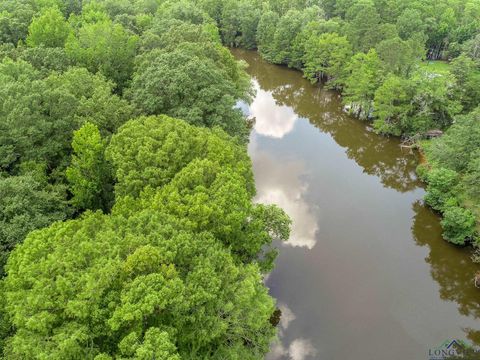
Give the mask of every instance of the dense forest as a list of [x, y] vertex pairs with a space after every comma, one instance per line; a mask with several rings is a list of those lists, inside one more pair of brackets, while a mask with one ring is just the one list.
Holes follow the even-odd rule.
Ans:
[[263, 283], [263, 275], [271, 269], [276, 252], [271, 245], [273, 239], [288, 239], [290, 220], [279, 208], [252, 203], [255, 190], [250, 160], [245, 147], [249, 128], [240, 110], [233, 107], [240, 98], [248, 102], [251, 95], [250, 82], [243, 68], [222, 45], [215, 22], [191, 2], [125, 2], [1, 1], [0, 124], [0, 166], [1, 322], [0, 327], [2, 352], [5, 359], [262, 359], [275, 333], [276, 306]]
[[[277, 253], [271, 241], [288, 239], [290, 220], [280, 208], [253, 203], [255, 188], [247, 148], [249, 125], [235, 103], [252, 99], [252, 89], [243, 63], [236, 61], [225, 46], [257, 49], [266, 60], [301, 70], [312, 83], [322, 83], [342, 93], [346, 111], [368, 122], [381, 134], [399, 136], [421, 148], [425, 158], [418, 172], [428, 184], [426, 203], [443, 214], [444, 237], [455, 244], [476, 243], [480, 210], [480, 0], [325, 0], [317, 3], [308, 1], [264, 0], [0, 0], [0, 292], [0, 351], [6, 359], [261, 359], [268, 351], [278, 320], [276, 305], [263, 283], [263, 276], [271, 270]], [[444, 135], [430, 140], [432, 133]]]

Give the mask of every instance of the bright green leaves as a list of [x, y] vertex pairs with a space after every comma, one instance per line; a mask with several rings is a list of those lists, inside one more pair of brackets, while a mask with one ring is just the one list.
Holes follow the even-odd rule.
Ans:
[[184, 167], [195, 158], [209, 158], [224, 166], [237, 166], [238, 172], [248, 178], [248, 190], [254, 189], [249, 159], [242, 146], [235, 145], [225, 133], [216, 134], [209, 130], [192, 127], [182, 121], [163, 116], [157, 117], [143, 117], [129, 122], [113, 137], [107, 153], [115, 167], [117, 180], [116, 193], [121, 196], [125, 195], [136, 196], [147, 186], [155, 188], [165, 185]]
[[[202, 140], [197, 130], [180, 121], [172, 120], [166, 117], [143, 117], [125, 124], [113, 138], [107, 152], [109, 158], [112, 162], [116, 171], [116, 177], [118, 182], [116, 186], [116, 194], [122, 196], [126, 195], [137, 196], [145, 186], [159, 187], [168, 183], [179, 170], [191, 161], [201, 146]], [[182, 141], [182, 139], [189, 139], [189, 141]]]
[[376, 90], [374, 99], [375, 107], [375, 114], [377, 118], [374, 122], [374, 126], [377, 131], [381, 133], [399, 135], [402, 133], [402, 129], [408, 120], [408, 115], [412, 109], [412, 105], [410, 100], [412, 96], [412, 92], [410, 84], [407, 80], [390, 74], [385, 80], [381, 86]]
[[[168, 227], [168, 222], [158, 223], [155, 217], [156, 211], [144, 209], [149, 219], [140, 227], [135, 225], [134, 213], [130, 222], [114, 215], [101, 221], [98, 215], [89, 215], [79, 222], [62, 224], [36, 234], [36, 240], [51, 238], [53, 240], [37, 243], [33, 234], [10, 261], [10, 275], [6, 283], [9, 302], [17, 305], [9, 307], [10, 313], [17, 319], [15, 323], [19, 330], [9, 343], [10, 355], [21, 356], [34, 349], [38, 353], [62, 354], [67, 358], [86, 356], [87, 351], [113, 356], [119, 351], [126, 356], [140, 356], [142, 347], [154, 339], [147, 335], [155, 328], [165, 329], [161, 338], [173, 338], [181, 353], [202, 355], [231, 343], [242, 346], [244, 338], [255, 339], [255, 343], [247, 345], [253, 353], [264, 354], [274, 331], [268, 320], [275, 307], [263, 286], [256, 265], [236, 265], [228, 251], [210, 235], [183, 232], [162, 239], [162, 228]], [[23, 311], [33, 312], [34, 323], [21, 321]], [[47, 349], [41, 339], [53, 330], [57, 335], [50, 339]], [[39, 299], [42, 303], [18, 302], [25, 294], [30, 299]], [[170, 254], [171, 265], [165, 264], [162, 258], [165, 252]], [[36, 243], [43, 249], [33, 253], [29, 249]], [[146, 245], [135, 247], [139, 237], [144, 239]], [[112, 237], [113, 231], [125, 234], [122, 238]], [[20, 261], [30, 268], [29, 272], [22, 271]], [[148, 351], [158, 351], [163, 341]], [[68, 343], [69, 356], [63, 350], [64, 343]], [[29, 259], [37, 261], [36, 266], [29, 266]], [[29, 277], [31, 271], [38, 274], [35, 279]], [[174, 347], [169, 344], [168, 349], [173, 354]], [[31, 339], [39, 340], [33, 345]]]
[[371, 49], [367, 54], [359, 53], [353, 56], [347, 66], [349, 74], [345, 79], [343, 94], [343, 100], [350, 108], [351, 113], [362, 119], [367, 119], [372, 116], [373, 102], [376, 90], [380, 85], [383, 79], [383, 74], [381, 62], [375, 50]]
[[451, 79], [445, 76], [437, 77], [428, 77], [420, 73], [408, 79], [391, 74], [385, 80], [375, 93], [375, 114], [377, 118], [373, 123], [378, 132], [400, 136], [404, 134], [410, 135], [423, 134], [432, 129], [444, 129], [452, 123], [454, 117], [460, 110], [460, 105], [453, 97], [450, 89]]
[[298, 36], [306, 25], [314, 21], [321, 21], [323, 16], [322, 10], [318, 6], [313, 6], [302, 9], [291, 9], [282, 16], [272, 11], [264, 11], [259, 21], [257, 32], [256, 36], [259, 50], [263, 57], [272, 62], [280, 64], [287, 64], [294, 67], [299, 62], [298, 50], [299, 46], [304, 46], [305, 44], [300, 44], [296, 41]]
[[247, 132], [246, 123], [239, 109], [234, 109], [237, 99], [246, 97], [245, 88], [240, 91], [237, 83], [231, 80], [230, 74], [217, 64], [222, 61], [216, 61], [195, 49], [197, 48], [184, 49], [180, 48], [168, 52], [159, 50], [154, 50], [142, 56], [137, 66], [128, 95], [132, 100], [145, 114], [164, 114], [183, 119], [192, 124], [207, 127], [220, 126], [231, 135], [245, 139]]
[[306, 42], [306, 49], [304, 57], [304, 69], [305, 77], [314, 83], [322, 79], [327, 79], [332, 87], [339, 86], [339, 80], [344, 77], [346, 66], [352, 54], [351, 46], [346, 38], [334, 33], [327, 33], [318, 36], [314, 35]]
[[[13, 61], [5, 58], [0, 66], [0, 169], [13, 177], [2, 180], [0, 186], [6, 192], [2, 197], [4, 204], [3, 213], [0, 217], [3, 226], [0, 232], [2, 267], [6, 257], [15, 244], [20, 243], [29, 231], [46, 226], [57, 220], [63, 220], [72, 214], [65, 202], [66, 189], [64, 185], [65, 169], [69, 163], [72, 133], [87, 121], [96, 126], [103, 135], [109, 136], [133, 114], [133, 107], [119, 97], [112, 95], [112, 84], [106, 81], [102, 76], [89, 73], [86, 69], [72, 68], [62, 73], [51, 72], [47, 77], [24, 61]], [[105, 186], [108, 186], [108, 172], [101, 159], [101, 153], [95, 132], [84, 130], [85, 134], [77, 144], [76, 154], [70, 172], [73, 187], [75, 205], [79, 210], [91, 207], [106, 209], [110, 206]], [[40, 57], [48, 51], [53, 57], [57, 54], [43, 47], [25, 49], [24, 55], [28, 51], [32, 56], [34, 50], [44, 50], [38, 53]], [[38, 172], [28, 168], [40, 166], [44, 168], [40, 172], [43, 176], [38, 176]], [[41, 62], [38, 67], [44, 68]]]
[[1, 107], [0, 120], [0, 154], [2, 158], [0, 165], [3, 169], [11, 171], [11, 168], [21, 161], [46, 161], [49, 168], [65, 166], [69, 155], [72, 132], [77, 129], [87, 120], [97, 125], [102, 133], [107, 134], [112, 132], [132, 115], [132, 107], [123, 100], [111, 94], [112, 86], [99, 75], [93, 75], [85, 69], [73, 68], [62, 74], [53, 73], [45, 79], [40, 79], [40, 74], [23, 61], [13, 62], [7, 58], [0, 67], [0, 101]]
[[104, 153], [106, 144], [102, 138], [96, 125], [87, 122], [78, 130], [74, 132], [72, 145], [73, 153], [70, 164], [66, 171], [66, 177], [73, 195], [72, 204], [79, 210], [89, 209], [93, 210], [100, 209], [107, 211], [110, 207], [113, 199], [111, 199], [113, 190], [111, 170], [110, 165], [106, 162]]
[[[246, 180], [241, 174], [235, 172], [228, 164], [223, 165], [213, 160], [205, 159], [203, 160], [194, 160], [178, 173], [172, 181], [160, 191], [154, 199], [154, 204], [161, 204], [161, 207], [177, 218], [185, 228], [196, 232], [209, 231], [228, 246], [243, 259], [251, 262], [262, 248], [256, 246], [254, 239], [249, 238], [245, 229], [249, 222], [248, 217], [252, 215], [251, 194], [247, 191]], [[266, 241], [260, 245], [265, 245], [269, 242]]]
[[127, 329], [137, 330], [141, 332], [146, 324], [155, 324], [161, 321], [162, 313], [167, 316], [180, 312], [184, 302], [183, 295], [183, 282], [176, 276], [173, 268], [166, 268], [161, 271], [145, 275], [140, 275], [136, 277], [131, 281], [124, 284], [123, 289], [120, 294], [120, 302], [116, 308], [108, 322], [112, 330]]
[[457, 206], [448, 206], [443, 213], [443, 218], [441, 222], [444, 231], [443, 236], [445, 239], [457, 245], [464, 245], [467, 239], [472, 239], [475, 233], [476, 221], [475, 217], [471, 211]]
[[67, 54], [76, 64], [86, 67], [91, 72], [100, 72], [116, 83], [118, 91], [121, 91], [127, 84], [133, 72], [133, 64], [136, 53], [136, 46], [138, 39], [136, 36], [129, 33], [119, 24], [115, 24], [110, 21], [98, 21], [100, 22], [86, 23], [80, 28], [77, 36], [70, 36], [65, 46]]
[[[147, 330], [142, 339], [137, 333], [133, 332], [126, 336], [119, 345], [123, 359], [136, 360], [149, 360], [153, 359], [160, 360], [180, 360], [176, 347], [172, 341], [169, 334], [165, 331], [160, 330], [159, 328], [152, 327]], [[105, 359], [112, 359], [108, 355], [104, 355]], [[97, 356], [94, 360], [104, 360], [98, 356]]]
[[4, 178], [0, 178], [0, 277], [3, 277], [3, 267], [10, 252], [16, 245], [22, 242], [25, 237], [30, 231], [47, 226], [54, 221], [64, 220], [68, 213], [66, 199], [66, 192], [64, 186], [48, 184], [44, 169], [39, 171], [33, 169], [31, 165], [25, 163], [25, 167], [29, 166], [31, 169], [25, 169], [21, 175]]
[[[165, 263], [168, 262], [165, 255], [161, 252], [159, 248], [149, 245], [138, 247], [135, 252], [128, 256], [125, 262], [123, 271], [128, 278], [133, 278], [139, 275], [146, 275], [160, 270]], [[167, 274], [174, 271], [171, 269], [173, 271], [167, 271], [168, 269], [165, 269], [164, 273]]]
[[277, 250], [271, 246], [272, 239], [283, 241], [287, 241], [290, 235], [291, 219], [287, 216], [283, 210], [274, 205], [255, 204], [252, 210], [252, 215], [249, 220], [247, 225], [244, 230], [247, 234], [247, 238], [251, 248], [250, 254], [244, 252], [242, 257], [246, 260], [253, 259], [256, 257], [260, 259], [259, 262], [263, 272], [267, 272], [273, 270], [275, 257], [276, 259]]
[[[235, 253], [244, 262], [259, 260], [264, 270], [271, 267], [274, 253], [270, 247], [272, 239], [288, 239], [289, 221], [285, 214], [276, 207], [253, 206], [251, 202], [254, 192], [250, 161], [243, 146], [233, 144], [226, 134], [218, 130], [214, 131], [191, 127], [182, 121], [162, 116], [159, 117], [143, 117], [129, 122], [113, 137], [107, 153], [116, 169], [117, 182], [116, 187], [117, 198], [124, 196], [136, 197], [145, 190], [140, 200], [144, 207], [151, 203], [152, 208], [164, 211], [175, 217], [184, 229], [197, 232], [207, 231], [212, 233]], [[124, 212], [123, 203], [119, 211]], [[157, 193], [152, 196], [152, 190]]]
[[458, 183], [458, 174], [454, 171], [443, 168], [437, 168], [429, 172], [427, 176], [428, 185], [427, 190], [427, 194], [425, 198], [426, 203], [433, 208], [439, 211], [446, 207], [450, 198], [452, 198], [455, 191], [455, 187]]
[[257, 28], [256, 39], [258, 45], [258, 49], [260, 53], [263, 57], [269, 61], [273, 62], [276, 55], [275, 47], [274, 49], [273, 44], [274, 40], [278, 22], [280, 18], [276, 12], [272, 11], [264, 11], [261, 17]]
[[455, 122], [442, 137], [433, 141], [426, 151], [429, 158], [433, 161], [437, 162], [443, 166], [461, 173], [465, 172], [471, 163], [476, 159], [478, 154], [475, 150], [480, 149], [480, 108], [469, 114], [457, 117]]
[[272, 62], [280, 64], [288, 64], [292, 45], [297, 33], [299, 33], [306, 22], [302, 12], [297, 10], [291, 10], [281, 17], [276, 25], [276, 29], [274, 35], [272, 45], [274, 55], [272, 58]]
[[479, 109], [469, 114], [457, 117], [455, 122], [442, 137], [432, 140], [425, 149], [426, 155], [433, 168], [427, 175], [428, 186], [425, 201], [433, 208], [443, 213], [442, 225], [444, 229], [444, 238], [456, 244], [464, 244], [467, 239], [471, 239], [475, 237], [477, 222], [475, 215], [479, 211], [478, 207], [480, 183], [480, 155], [478, 150], [480, 146], [480, 134]]
[[64, 18], [62, 13], [56, 8], [51, 8], [46, 10], [38, 17], [34, 18], [29, 27], [29, 34], [26, 40], [27, 44], [32, 47], [42, 46], [49, 47], [63, 47], [68, 37], [73, 32], [70, 26]]
[[[268, 322], [274, 310], [274, 303], [263, 284], [260, 271], [270, 269], [275, 253], [270, 246], [273, 239], [287, 239], [289, 232], [289, 218], [275, 206], [252, 205], [254, 192], [250, 163], [244, 146], [236, 144], [223, 131], [193, 127], [180, 120], [161, 116], [139, 118], [128, 122], [113, 137], [107, 151], [115, 169], [117, 180], [117, 203], [109, 215], [87, 212], [78, 220], [55, 224], [47, 228], [30, 234], [9, 259], [5, 284], [7, 300], [6, 310], [17, 330], [6, 344], [7, 355], [14, 357], [66, 359], [77, 358], [114, 359], [148, 359], [152, 356], [163, 359], [198, 358], [231, 358], [262, 359], [276, 330]], [[75, 153], [69, 173], [88, 180], [95, 179], [91, 171], [103, 151], [103, 145], [98, 129], [88, 123], [75, 133], [73, 146]]]
[[[255, 191], [251, 165], [245, 146], [249, 131], [242, 112], [235, 107], [238, 100], [249, 101], [252, 89], [244, 68], [221, 44], [219, 32], [213, 20], [198, 6], [190, 2], [101, 2], [58, 4], [56, 0], [15, 4], [9, 0], [0, 5], [1, 40], [21, 43], [1, 48], [0, 81], [0, 171], [10, 177], [0, 179], [1, 267], [11, 249], [2, 290], [0, 334], [10, 338], [0, 344], [7, 358], [46, 359], [139, 359], [262, 359], [276, 331], [269, 321], [275, 306], [263, 283], [261, 272], [271, 269], [276, 252], [272, 248], [272, 240], [288, 238], [290, 220], [278, 207], [252, 204]], [[234, 43], [254, 47], [256, 29], [260, 14], [259, 2], [222, 4], [223, 36]], [[296, 23], [321, 12], [309, 12], [292, 21]], [[111, 210], [114, 178], [117, 182], [115, 189], [116, 202]], [[278, 35], [278, 39], [296, 35], [292, 32]], [[122, 124], [140, 114], [159, 116], [141, 117]], [[71, 215], [78, 218], [60, 223]], [[187, 121], [172, 119], [167, 114]]]

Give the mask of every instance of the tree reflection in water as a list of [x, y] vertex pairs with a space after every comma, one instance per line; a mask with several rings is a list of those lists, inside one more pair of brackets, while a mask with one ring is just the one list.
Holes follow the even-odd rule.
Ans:
[[400, 141], [380, 137], [371, 131], [365, 131], [366, 123], [355, 119], [341, 111], [341, 99], [337, 93], [312, 85], [300, 76], [298, 71], [285, 69], [282, 72], [282, 76], [278, 76], [278, 69], [263, 61], [258, 61], [259, 54], [234, 50], [243, 56], [248, 57], [250, 66], [247, 71], [260, 85], [263, 91], [270, 92], [278, 106], [289, 106], [298, 117], [306, 118], [323, 132], [330, 134], [338, 144], [344, 148], [348, 157], [354, 160], [367, 174], [378, 176], [385, 186], [403, 192], [411, 191], [420, 185], [415, 173], [415, 169], [417, 160], [415, 155], [406, 153], [400, 147]]
[[[328, 346], [335, 347], [336, 338], [331, 338], [331, 334], [347, 335], [350, 324], [361, 326], [373, 325], [397, 336], [393, 342], [375, 333], [386, 345], [385, 352], [392, 351], [392, 347], [408, 344], [415, 351], [430, 346], [444, 336], [462, 336], [462, 327], [474, 326], [480, 315], [480, 291], [473, 286], [473, 276], [480, 267], [471, 262], [468, 249], [457, 248], [442, 240], [439, 217], [418, 200], [422, 195], [422, 185], [415, 173], [417, 159], [415, 154], [401, 151], [399, 139], [380, 137], [368, 129], [368, 124], [353, 118], [341, 111], [341, 100], [337, 93], [311, 85], [295, 71], [271, 65], [259, 59], [257, 53], [235, 50], [236, 55], [251, 63], [248, 71], [254, 79], [258, 94], [249, 110], [259, 117], [254, 132], [263, 136], [263, 144], [268, 143], [271, 147], [258, 145], [256, 135], [252, 136], [251, 149], [255, 149], [256, 179], [260, 200], [280, 203], [292, 213], [293, 220], [303, 229], [313, 229], [307, 233], [297, 232], [292, 245], [308, 249], [308, 254], [289, 249], [287, 255], [279, 259], [280, 265], [276, 271], [279, 299], [291, 306], [297, 318], [289, 328], [289, 335], [271, 354], [273, 359], [292, 358], [292, 353], [316, 353], [313, 358], [323, 351], [320, 339], [328, 341]], [[347, 301], [334, 282], [326, 295], [320, 287], [328, 283], [329, 275], [335, 277], [350, 265], [352, 272], [351, 280], [362, 273], [367, 277], [356, 279], [362, 284], [359, 288], [367, 288], [364, 305], [372, 305], [371, 299], [386, 299], [376, 303], [370, 314], [364, 306], [360, 315], [365, 315], [365, 321], [353, 321], [350, 315], [342, 316], [347, 308], [357, 309], [355, 301]], [[382, 194], [387, 198], [371, 200], [385, 189], [375, 187], [363, 196], [357, 185], [367, 189], [365, 180], [357, 177], [354, 168], [336, 158], [329, 162], [324, 159], [343, 152], [361, 168], [363, 172], [379, 180], [384, 187], [396, 191]], [[317, 314], [310, 303], [321, 300], [324, 308], [330, 310], [337, 323], [330, 323], [328, 334], [301, 330], [299, 325], [316, 328], [309, 319], [331, 320], [328, 311]], [[313, 138], [304, 139], [307, 133], [298, 118], [304, 118], [333, 139], [332, 144], [341, 146], [330, 152], [329, 137], [316, 135], [316, 147], [312, 146]], [[480, 346], [480, 330], [465, 327], [463, 331], [470, 340]], [[290, 271], [292, 267], [303, 270], [306, 285]], [[341, 218], [344, 214], [353, 217], [344, 230]], [[290, 151], [282, 146], [296, 146], [297, 156], [289, 158]], [[335, 166], [330, 177], [318, 175], [329, 169], [324, 165]], [[368, 269], [376, 266], [383, 271], [382, 275], [370, 273]], [[280, 289], [285, 279], [296, 280], [285, 289]], [[331, 189], [344, 191], [338, 195], [325, 194]], [[296, 293], [308, 293], [307, 299], [295, 298]], [[361, 344], [357, 344], [364, 353], [364, 358], [368, 358], [367, 349]], [[355, 281], [346, 291], [359, 290]], [[359, 214], [354, 212], [365, 206], [372, 207]], [[327, 224], [319, 214], [332, 216]], [[355, 339], [363, 337], [352, 329], [350, 334], [355, 334]], [[418, 249], [415, 245], [426, 248], [417, 253], [411, 249]], [[304, 314], [302, 305], [307, 306], [310, 312]], [[339, 319], [343, 319], [347, 325], [341, 328]], [[413, 201], [412, 214], [407, 213]], [[344, 306], [340, 308], [335, 305], [343, 301]], [[338, 299], [330, 299], [340, 291]], [[402, 200], [393, 193], [402, 193]], [[308, 339], [317, 353], [311, 350]], [[309, 283], [319, 286], [311, 289]], [[340, 354], [336, 348], [331, 354]], [[425, 257], [427, 266], [420, 260]], [[436, 297], [437, 288], [440, 296]]]
[[[430, 264], [432, 278], [440, 285], [440, 297], [444, 300], [451, 301], [457, 303], [459, 312], [463, 315], [476, 318], [480, 318], [480, 290], [475, 287], [473, 281], [474, 274], [479, 270], [479, 266], [471, 261], [469, 255], [471, 251], [467, 248], [460, 248], [450, 244], [445, 241], [438, 241], [441, 237], [441, 227], [436, 214], [431, 210], [427, 208], [420, 202], [417, 202], [412, 205], [415, 215], [412, 230], [413, 237], [419, 246], [428, 246], [429, 250], [429, 255], [425, 258], [426, 262]], [[480, 330], [470, 329], [465, 329], [468, 338], [478, 345], [480, 345]]]

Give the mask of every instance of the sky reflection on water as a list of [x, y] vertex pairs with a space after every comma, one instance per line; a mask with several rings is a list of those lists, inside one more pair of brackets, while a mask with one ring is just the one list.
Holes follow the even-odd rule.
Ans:
[[428, 350], [450, 338], [466, 339], [479, 344], [480, 293], [473, 287], [472, 276], [479, 268], [470, 261], [467, 250], [456, 248], [442, 240], [439, 218], [421, 203], [424, 191], [415, 173], [416, 155], [402, 152], [398, 140], [377, 136], [363, 123], [351, 118], [341, 111], [341, 102], [336, 94], [311, 85], [296, 71], [265, 63], [254, 53], [234, 50], [234, 54], [251, 64], [248, 70], [255, 80], [258, 94], [249, 109], [244, 103], [242, 108], [257, 119], [249, 145], [257, 188], [257, 201], [278, 204], [293, 218], [292, 238], [281, 249], [275, 268], [266, 282], [284, 314], [279, 327], [279, 342], [273, 344], [268, 360], [307, 360], [311, 359], [342, 360], [356, 359], [363, 360], [428, 360]]

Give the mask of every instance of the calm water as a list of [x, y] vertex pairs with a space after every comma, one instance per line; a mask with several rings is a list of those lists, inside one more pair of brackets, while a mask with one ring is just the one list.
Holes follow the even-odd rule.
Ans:
[[276, 268], [267, 279], [267, 284], [283, 313], [279, 329], [279, 342], [273, 345], [268, 359], [383, 360], [427, 360], [429, 348], [437, 347], [446, 340], [456, 338], [479, 343], [480, 290], [473, 287], [473, 274], [479, 269], [470, 261], [468, 251], [455, 248], [443, 241], [438, 217], [422, 204], [423, 188], [415, 174], [416, 156], [400, 149], [398, 140], [377, 136], [363, 123], [342, 113], [339, 95], [309, 84], [298, 72], [266, 63], [254, 52], [234, 50], [234, 56], [247, 61], [257, 94], [247, 111], [257, 119], [251, 136], [249, 150], [253, 162], [258, 192], [256, 201], [279, 204], [293, 219], [292, 237], [287, 244], [281, 244]]

